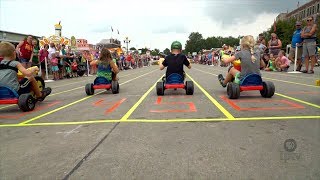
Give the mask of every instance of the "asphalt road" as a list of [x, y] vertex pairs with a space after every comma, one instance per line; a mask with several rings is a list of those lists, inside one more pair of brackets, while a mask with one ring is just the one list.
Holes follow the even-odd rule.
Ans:
[[263, 72], [263, 79], [275, 83], [276, 93], [271, 99], [261, 98], [259, 91], [242, 92], [239, 100], [231, 100], [227, 98], [226, 89], [222, 88], [217, 80], [217, 74], [226, 74], [226, 68], [198, 65], [193, 65], [192, 70], [185, 70], [188, 75], [187, 80], [193, 80], [195, 84], [194, 96], [186, 96], [184, 90], [167, 90], [164, 96], [156, 96], [155, 84], [165, 72], [160, 70], [155, 66], [120, 72], [120, 93], [115, 95], [108, 91], [97, 90], [94, 96], [86, 96], [84, 89], [85, 84], [93, 82], [94, 76], [70, 79], [47, 83], [54, 91], [44, 102], [38, 104], [34, 112], [22, 113], [17, 106], [0, 106], [0, 179], [238, 179], [320, 179], [320, 87], [315, 85], [316, 79], [320, 79], [320, 70], [316, 68], [316, 74], [292, 74], [276, 72]]

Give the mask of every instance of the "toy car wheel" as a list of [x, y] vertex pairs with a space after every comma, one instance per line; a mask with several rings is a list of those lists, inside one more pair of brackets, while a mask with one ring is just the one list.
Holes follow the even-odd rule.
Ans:
[[163, 96], [164, 94], [164, 83], [162, 82], [157, 82], [156, 87], [157, 95], [159, 96]]
[[86, 83], [85, 90], [87, 95], [93, 95], [94, 93], [93, 84], [92, 83], [88, 83], [87, 85]]
[[29, 92], [28, 94], [24, 94], [20, 95], [18, 101], [18, 105], [21, 110], [25, 112], [30, 111], [32, 111], [35, 107], [36, 100], [33, 97]]
[[275, 91], [275, 87], [273, 83], [268, 81], [264, 82], [262, 82], [263, 86], [263, 89], [261, 90], [260, 91], [261, 96], [265, 98], [270, 98], [274, 95]]
[[238, 99], [240, 95], [240, 88], [239, 84], [231, 82], [232, 83], [228, 83], [227, 88], [227, 92], [229, 99]]
[[114, 94], [118, 94], [119, 92], [119, 85], [118, 81], [112, 81], [111, 87], [113, 95]]
[[194, 91], [194, 86], [193, 81], [186, 81], [185, 87], [186, 89], [186, 95], [193, 95]]

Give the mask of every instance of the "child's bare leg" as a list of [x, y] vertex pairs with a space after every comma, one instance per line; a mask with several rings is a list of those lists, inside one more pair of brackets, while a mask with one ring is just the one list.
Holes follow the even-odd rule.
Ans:
[[232, 67], [227, 74], [225, 79], [223, 83], [226, 84], [229, 82], [233, 81], [232, 80], [236, 75], [236, 74], [240, 72], [240, 71], [237, 70], [233, 67]]
[[31, 90], [35, 93], [36, 97], [41, 97], [42, 95], [42, 93], [41, 93], [35, 78], [33, 77], [28, 77], [26, 78], [30, 81], [31, 85]]

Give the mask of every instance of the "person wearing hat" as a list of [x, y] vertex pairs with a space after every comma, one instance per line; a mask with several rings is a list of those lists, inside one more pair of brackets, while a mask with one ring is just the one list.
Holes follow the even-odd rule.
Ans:
[[191, 69], [191, 65], [187, 58], [184, 54], [181, 53], [182, 49], [182, 44], [178, 41], [174, 41], [171, 45], [171, 54], [165, 57], [165, 58], [162, 63], [160, 60], [159, 67], [160, 65], [160, 70], [163, 70], [166, 66], [167, 68], [166, 73], [166, 77], [169, 77], [169, 75], [176, 73], [180, 75], [181, 75], [181, 77], [185, 78], [185, 74], [183, 69], [183, 65], [187, 66], [190, 70]]
[[302, 24], [301, 22], [297, 21], [295, 25], [296, 27], [296, 31], [294, 31], [291, 43], [291, 46], [289, 54], [289, 58], [293, 63], [295, 60], [295, 53], [297, 47], [297, 67], [296, 71], [300, 71], [302, 66], [302, 60], [301, 62], [302, 52], [302, 45], [303, 39], [301, 38]]

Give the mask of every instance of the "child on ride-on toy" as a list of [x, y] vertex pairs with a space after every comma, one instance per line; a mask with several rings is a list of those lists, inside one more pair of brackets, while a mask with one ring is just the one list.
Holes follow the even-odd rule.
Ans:
[[113, 81], [117, 81], [118, 80], [116, 76], [116, 75], [119, 71], [118, 67], [117, 66], [113, 60], [112, 57], [111, 53], [107, 48], [103, 48], [101, 51], [100, 55], [99, 60], [94, 60], [89, 64], [92, 65], [96, 65], [98, 66], [97, 77], [103, 77], [110, 81], [113, 80]]
[[163, 70], [166, 66], [167, 68], [166, 73], [166, 77], [170, 77], [168, 76], [172, 74], [175, 73], [181, 75], [181, 77], [185, 78], [184, 70], [183, 69], [183, 65], [187, 66], [190, 70], [191, 69], [191, 65], [186, 56], [182, 54], [181, 53], [182, 49], [182, 45], [180, 42], [176, 41], [174, 41], [171, 45], [171, 54], [165, 57], [165, 58], [162, 63], [161, 61], [159, 64], [160, 66], [160, 70]]
[[[1, 42], [0, 45], [0, 54], [4, 59], [1, 61], [0, 66], [0, 84], [7, 86], [15, 90], [19, 95], [30, 92], [30, 89], [35, 93], [37, 100], [42, 101], [51, 93], [51, 88], [44, 88], [42, 92], [40, 91], [36, 81], [33, 75], [34, 72], [40, 70], [37, 68], [27, 69], [22, 66], [22, 64], [17, 61], [15, 61], [16, 57], [16, 53], [15, 50], [14, 45], [8, 42]], [[17, 74], [18, 70], [27, 78], [19, 82]]]
[[218, 79], [220, 83], [223, 87], [226, 87], [228, 82], [232, 82], [234, 78], [236, 83], [240, 83], [241, 79], [250, 74], [257, 74], [261, 75], [260, 72], [260, 62], [261, 60], [260, 55], [260, 51], [258, 51], [254, 52], [255, 41], [253, 37], [254, 36], [249, 35], [243, 37], [240, 44], [241, 48], [241, 51], [237, 53], [233, 56], [229, 58], [223, 59], [224, 63], [229, 63], [234, 61], [238, 59], [240, 59], [241, 63], [241, 72], [231, 66], [228, 71], [228, 72], [225, 79], [222, 74], [218, 74]]

